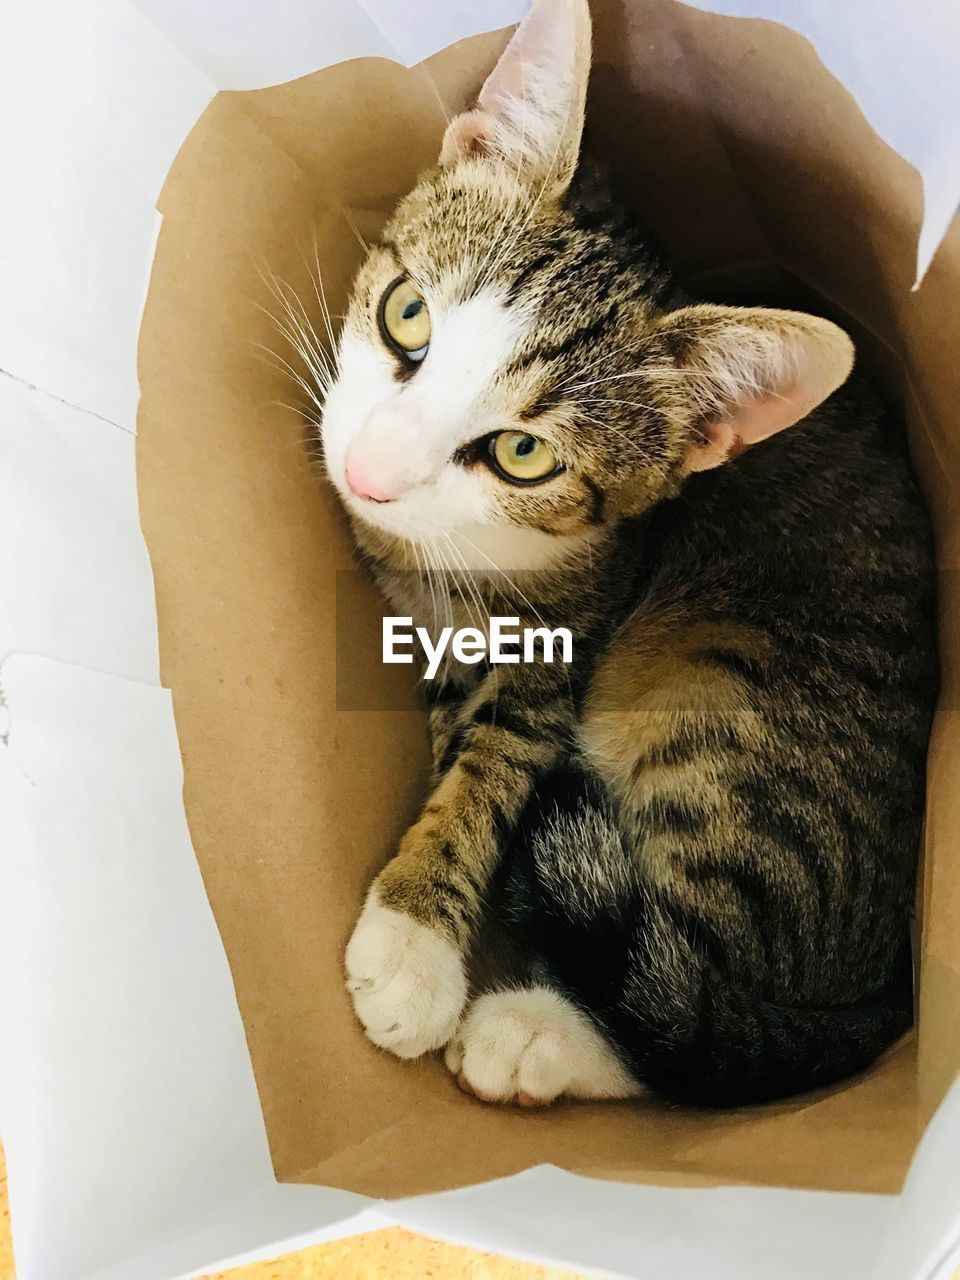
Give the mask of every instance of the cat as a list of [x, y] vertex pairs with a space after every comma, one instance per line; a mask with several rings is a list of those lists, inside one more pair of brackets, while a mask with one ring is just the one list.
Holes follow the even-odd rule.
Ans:
[[[467, 666], [448, 659], [428, 687], [435, 778], [421, 815], [370, 889], [346, 953], [347, 990], [370, 1040], [404, 1059], [442, 1048], [460, 1087], [486, 1101], [541, 1105], [562, 1098], [625, 1099], [650, 1090], [677, 1102], [721, 1107], [782, 1097], [840, 1080], [864, 1068], [912, 1022], [910, 919], [922, 814], [925, 752], [937, 684], [932, 553], [928, 523], [894, 417], [853, 367], [853, 342], [835, 323], [795, 311], [695, 303], [580, 154], [592, 38], [587, 0], [536, 0], [470, 110], [449, 123], [438, 162], [402, 201], [356, 275], [319, 424], [326, 469], [346, 508], [361, 552], [393, 609], [433, 632], [495, 614], [575, 631], [574, 663]], [[483, 980], [472, 965], [492, 932]]]

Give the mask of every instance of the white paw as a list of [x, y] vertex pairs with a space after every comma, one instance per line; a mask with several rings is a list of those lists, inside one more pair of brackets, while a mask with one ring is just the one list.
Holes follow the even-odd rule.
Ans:
[[380, 905], [375, 888], [370, 893], [346, 951], [347, 989], [351, 994], [356, 1014], [372, 1042], [402, 1058], [412, 1058], [445, 1045], [456, 1028], [467, 996], [467, 981], [460, 953], [448, 940], [406, 914]]
[[514, 991], [502, 991], [483, 996], [472, 1005], [445, 1055], [448, 1068], [456, 1077], [461, 1088], [487, 1102], [517, 1101], [522, 1106], [546, 1105], [559, 1097], [609, 1099], [634, 1097], [643, 1090], [624, 1069], [614, 1051], [586, 1016], [560, 994], [542, 986]]

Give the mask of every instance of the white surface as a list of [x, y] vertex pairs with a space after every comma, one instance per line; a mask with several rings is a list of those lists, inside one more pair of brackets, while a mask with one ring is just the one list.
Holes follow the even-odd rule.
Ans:
[[878, 1244], [898, 1206], [896, 1198], [741, 1188], [685, 1191], [602, 1182], [576, 1176], [551, 1166], [542, 1166], [515, 1177], [433, 1196], [414, 1198], [390, 1204], [390, 1217], [409, 1228], [485, 1249], [494, 1238], [502, 1250], [549, 1265], [594, 1267], [640, 1280], [702, 1280], [871, 1280]]
[[133, 435], [5, 375], [0, 375], [0, 626], [0, 687], [3, 682], [3, 659], [20, 650], [159, 685], [156, 609], [151, 571], [138, 517]]
[[901, 1207], [896, 1229], [889, 1232], [875, 1280], [953, 1280], [960, 1271], [960, 1083], [958, 1079], [925, 1134], [913, 1162], [901, 1196]]
[[363, 1203], [362, 1198], [325, 1188], [290, 1185], [263, 1185], [251, 1194], [214, 1204], [207, 1213], [154, 1241], [145, 1241], [138, 1253], [128, 1255], [83, 1280], [184, 1280], [275, 1258], [316, 1245], [384, 1227], [388, 1222], [375, 1209], [363, 1209], [351, 1215], [352, 1199]]
[[[274, 1184], [266, 1137], [229, 970], [200, 878], [182, 808], [182, 776], [169, 692], [21, 654], [4, 663], [3, 680], [11, 725], [8, 744], [0, 750], [0, 809], [8, 818], [4, 892], [0, 897], [0, 952], [3, 974], [19, 976], [3, 985], [0, 1023], [8, 1044], [0, 1059], [3, 1137], [10, 1168], [10, 1191], [21, 1280], [77, 1280], [169, 1236], [221, 1206], [252, 1196]], [[313, 1222], [341, 1219], [364, 1205], [362, 1198], [333, 1191], [315, 1193]]]
[[[525, 0], [88, 0], [14, 0], [5, 7], [0, 62], [0, 370], [0, 607], [0, 687], [11, 705], [0, 731], [0, 815], [4, 837], [0, 868], [0, 1123], [7, 1148], [19, 1280], [164, 1280], [245, 1257], [268, 1255], [375, 1221], [362, 1198], [320, 1188], [275, 1187], [230, 975], [191, 850], [182, 807], [179, 758], [168, 695], [158, 688], [152, 583], [136, 520], [132, 446], [136, 400], [136, 333], [157, 225], [155, 202], [178, 146], [217, 88], [270, 84], [364, 52], [411, 62], [469, 33], [504, 25], [525, 10]], [[543, 1169], [503, 1183], [400, 1204], [380, 1213], [481, 1247], [597, 1265], [642, 1265], [651, 1276], [717, 1275], [718, 1240], [739, 1280], [866, 1275], [880, 1220], [896, 1201], [756, 1192], [681, 1192], [598, 1184]], [[927, 260], [960, 191], [957, 10], [949, 0], [846, 0], [728, 0], [699, 7], [782, 18], [807, 33], [882, 135], [921, 169], [928, 199], [921, 259]], [[945, 1111], [903, 1204], [915, 1236], [897, 1235], [906, 1267], [940, 1259], [956, 1201], [938, 1166], [960, 1147], [959, 1122]]]
[[315, 0], [286, 0], [282, 3], [244, 3], [239, 0], [208, 0], [200, 5], [194, 0], [130, 0], [134, 5], [221, 88], [240, 89], [262, 87], [290, 80], [336, 62], [362, 56], [397, 57], [394, 48], [356, 0], [337, 0], [336, 4]]
[[441, 3], [398, 3], [394, 0], [358, 0], [394, 49], [396, 59], [407, 65], [411, 65], [454, 42], [482, 32], [503, 28], [518, 22], [529, 9], [531, 0], [446, 0]]
[[125, 0], [22, 0], [4, 5], [0, 47], [0, 117], [3, 196], [0, 209], [0, 369], [77, 406], [133, 431], [138, 393], [135, 362], [137, 330], [154, 231], [156, 198], [178, 147], [214, 93], [216, 86]]

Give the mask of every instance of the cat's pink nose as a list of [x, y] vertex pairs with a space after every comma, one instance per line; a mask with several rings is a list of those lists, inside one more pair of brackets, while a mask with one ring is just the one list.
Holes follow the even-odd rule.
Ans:
[[348, 451], [345, 472], [347, 484], [353, 493], [358, 497], [378, 502], [386, 502], [391, 500], [393, 495], [387, 492], [385, 488], [374, 480], [357, 464]]

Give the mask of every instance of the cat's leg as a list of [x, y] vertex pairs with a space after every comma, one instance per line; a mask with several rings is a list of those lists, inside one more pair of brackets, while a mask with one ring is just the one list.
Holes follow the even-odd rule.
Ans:
[[513, 1102], [529, 1107], [549, 1104], [560, 1097], [602, 1100], [624, 1099], [640, 1095], [643, 1087], [630, 1075], [614, 1048], [587, 1016], [564, 996], [544, 984], [486, 994], [473, 1003], [446, 1051], [445, 1062], [463, 1090], [487, 1102]]
[[[763, 968], [743, 964], [736, 948], [738, 937], [691, 899], [688, 884], [653, 884], [623, 841], [617, 817], [600, 783], [586, 774], [578, 791], [575, 779], [563, 780], [555, 790], [551, 814], [533, 824], [531, 836], [510, 852], [509, 909], [512, 925], [546, 976], [546, 985], [565, 994], [571, 1005], [613, 1049], [629, 1078], [675, 1101], [726, 1107], [773, 1099], [828, 1084], [860, 1071], [909, 1026], [912, 1010], [910, 957], [905, 935], [887, 980], [855, 1000], [832, 1004], [782, 998]], [[519, 1032], [502, 1033], [496, 1043], [503, 1072], [515, 1062]], [[498, 1054], [488, 1047], [482, 1068], [475, 1068], [477, 1092], [484, 1092]], [[549, 778], [538, 789], [537, 804], [549, 786]], [[528, 1016], [524, 1025], [532, 1034], [536, 1020]], [[589, 1043], [569, 1035], [568, 1044]], [[563, 1040], [557, 1014], [557, 1040]]]
[[373, 1042], [401, 1057], [413, 1057], [446, 1044], [457, 1026], [467, 997], [465, 958], [480, 922], [482, 902], [501, 857], [503, 845], [527, 801], [538, 777], [553, 763], [568, 732], [571, 717], [568, 676], [563, 664], [499, 667], [480, 684], [458, 715], [459, 729], [448, 754], [449, 762], [417, 823], [406, 834], [395, 857], [373, 884], [346, 953], [347, 984], [357, 1015]]
[[[432, 1033], [424, 1040], [416, 1031], [431, 1022], [455, 1025], [464, 1004], [466, 981], [460, 959], [448, 945], [446, 940], [405, 913], [379, 910], [372, 905], [372, 891], [351, 939], [346, 956], [347, 984], [357, 1013], [372, 1041], [402, 1057], [411, 1057], [435, 1047]], [[427, 688], [432, 766], [431, 785], [435, 788], [449, 764], [448, 757], [457, 734], [460, 713], [470, 693], [454, 680], [442, 679]]]
[[468, 695], [467, 691], [451, 681], [446, 681], [435, 688], [428, 690], [430, 745], [433, 766], [431, 784], [435, 786], [444, 772], [450, 751], [458, 730], [460, 713]]
[[[641, 1090], [599, 1022], [588, 1016], [553, 979], [547, 957], [541, 952], [535, 919], [545, 910], [561, 932], [568, 904], [543, 898], [537, 866], [545, 847], [577, 864], [589, 847], [591, 865], [586, 875], [580, 867], [576, 879], [597, 909], [618, 892], [623, 877], [616, 863], [623, 857], [619, 840], [607, 830], [602, 787], [574, 761], [561, 761], [541, 779], [516, 828], [485, 915], [485, 931], [475, 952], [475, 988], [486, 992], [472, 1003], [446, 1051], [446, 1063], [463, 1090], [489, 1102], [514, 1102], [524, 1106], [546, 1105], [558, 1098], [611, 1099], [635, 1097]], [[571, 916], [569, 937], [579, 947], [575, 921]], [[584, 964], [591, 967], [596, 958], [584, 955]], [[590, 832], [579, 830], [586, 821], [592, 823]], [[616, 982], [616, 965], [611, 965], [610, 978]]]
[[[424, 1039], [409, 1030], [431, 1023], [455, 1025], [465, 999], [464, 967], [443, 938], [407, 914], [366, 910], [351, 940], [347, 956], [348, 988], [359, 1016], [373, 1042], [406, 1058], [436, 1047], [432, 1033]], [[469, 691], [453, 680], [443, 680], [428, 688], [429, 722], [432, 762], [432, 786], [436, 786], [447, 767], [448, 755], [458, 731], [459, 716]]]

